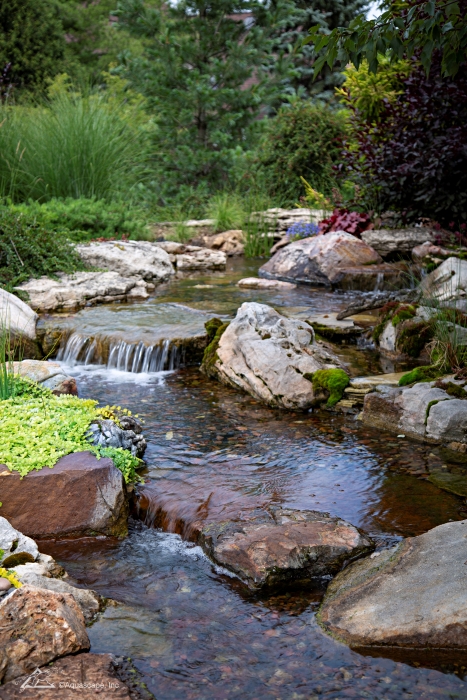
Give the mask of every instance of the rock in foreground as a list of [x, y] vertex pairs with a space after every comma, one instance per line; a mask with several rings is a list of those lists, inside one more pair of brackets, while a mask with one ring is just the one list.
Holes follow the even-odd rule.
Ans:
[[5, 568], [10, 568], [28, 562], [33, 562], [38, 558], [39, 554], [38, 548], [35, 542], [31, 538], [27, 537], [13, 527], [6, 518], [0, 516], [0, 567]]
[[[22, 676], [0, 688], [0, 700], [72, 700], [78, 698], [82, 700], [93, 700], [97, 698], [104, 700], [130, 700], [131, 696], [126, 685], [120, 681], [116, 673], [117, 667], [116, 663], [110, 654], [94, 654], [86, 653], [59, 659], [53, 663], [36, 671], [33, 680], [38, 679], [38, 684], [35, 688], [27, 680], [29, 676]], [[26, 682], [28, 687], [22, 687]]]
[[387, 288], [399, 288], [405, 285], [399, 268], [383, 263], [380, 255], [363, 241], [347, 233], [339, 231], [320, 236], [311, 237], [296, 241], [279, 250], [259, 271], [260, 276], [268, 278], [276, 278], [292, 282], [329, 286], [345, 289], [373, 290]]
[[311, 374], [320, 369], [330, 369], [340, 367], [340, 360], [314, 341], [314, 332], [307, 323], [285, 318], [269, 306], [248, 301], [239, 308], [236, 317], [228, 326], [221, 336], [216, 350], [211, 344], [202, 368], [210, 375], [235, 388], [241, 389], [270, 406], [291, 409], [306, 409], [315, 403], [312, 382], [303, 375]]
[[26, 673], [33, 673], [36, 668], [48, 663], [61, 656], [89, 649], [90, 645], [86, 631], [84, 619], [80, 609], [72, 596], [68, 594], [42, 590], [29, 586], [23, 586], [4, 598], [0, 605], [0, 682], [5, 683]]
[[466, 520], [441, 525], [418, 537], [407, 539], [397, 547], [371, 556], [349, 566], [336, 577], [329, 587], [319, 613], [319, 620], [326, 630], [353, 647], [405, 647], [415, 649], [467, 649], [467, 600], [466, 596], [467, 524]]
[[78, 272], [69, 275], [59, 274], [57, 279], [42, 277], [38, 279], [31, 279], [17, 287], [28, 294], [31, 307], [40, 312], [49, 312], [59, 310], [67, 311], [86, 306], [106, 303], [121, 302], [136, 299], [143, 299], [149, 297], [146, 281], [133, 277], [122, 277], [116, 272]]
[[128, 507], [122, 473], [115, 467], [111, 459], [103, 458], [99, 460], [89, 452], [79, 452], [62, 457], [52, 469], [47, 468], [31, 472], [22, 479], [17, 472], [11, 472], [5, 468], [0, 473], [0, 491], [2, 498], [2, 515], [17, 529], [29, 536], [36, 538], [63, 536], [109, 535], [122, 536], [127, 532]]
[[201, 532], [199, 540], [208, 555], [216, 562], [232, 571], [252, 589], [258, 589], [297, 580], [308, 580], [334, 574], [339, 571], [345, 562], [372, 549], [372, 542], [351, 524], [325, 513], [284, 509], [274, 511], [269, 520], [263, 519], [259, 522], [247, 524], [233, 521], [206, 525]]

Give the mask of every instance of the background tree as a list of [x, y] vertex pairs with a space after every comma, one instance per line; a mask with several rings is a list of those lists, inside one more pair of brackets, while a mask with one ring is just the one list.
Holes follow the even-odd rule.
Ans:
[[155, 163], [167, 173], [164, 182], [166, 192], [178, 190], [182, 185], [194, 188], [220, 186], [227, 181], [232, 149], [238, 145], [247, 148], [261, 110], [276, 98], [289, 65], [285, 57], [273, 52], [273, 31], [290, 7], [288, 3], [276, 4], [265, 22], [265, 7], [258, 0], [246, 0], [242, 5], [243, 16], [238, 14], [238, 4], [233, 0], [184, 0], [157, 10], [141, 0], [122, 0], [118, 5], [119, 24], [146, 40], [144, 56], [127, 61], [123, 67], [136, 89], [145, 95], [158, 120], [158, 132], [155, 144]]
[[9, 63], [11, 67], [9, 79], [16, 91], [29, 90], [36, 91], [45, 88], [47, 78], [54, 76], [62, 70], [65, 50], [65, 38], [57, 6], [47, 0], [0, 0], [0, 70]]

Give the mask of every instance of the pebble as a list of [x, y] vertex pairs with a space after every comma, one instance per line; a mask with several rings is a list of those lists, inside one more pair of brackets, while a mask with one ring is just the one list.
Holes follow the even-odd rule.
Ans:
[[4, 595], [12, 586], [12, 583], [7, 579], [3, 577], [0, 577], [0, 596]]

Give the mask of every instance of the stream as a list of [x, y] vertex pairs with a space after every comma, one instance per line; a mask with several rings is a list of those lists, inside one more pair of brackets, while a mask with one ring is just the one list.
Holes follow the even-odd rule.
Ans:
[[[363, 426], [353, 416], [327, 412], [288, 412], [266, 408], [252, 398], [204, 377], [196, 367], [183, 367], [183, 357], [171, 352], [170, 340], [183, 330], [194, 336], [202, 331], [205, 320], [214, 316], [231, 317], [242, 302], [252, 300], [266, 303], [287, 314], [326, 313], [346, 307], [352, 295], [300, 287], [286, 291], [239, 290], [236, 280], [257, 274], [258, 261], [229, 260], [227, 271], [192, 275], [159, 287], [152, 298], [143, 303], [89, 308], [67, 318], [55, 317], [52, 321], [72, 333], [58, 354], [70, 373], [77, 377], [80, 396], [127, 407], [142, 418], [148, 443], [143, 480], [125, 541], [102, 537], [40, 544], [40, 550], [53, 555], [80, 585], [89, 587], [114, 601], [88, 630], [93, 652], [108, 652], [130, 658], [156, 700], [233, 700], [310, 700], [356, 698], [383, 700], [451, 698], [467, 699], [463, 667], [448, 658], [429, 663], [360, 655], [323, 633], [314, 619], [324, 588], [287, 589], [268, 596], [250, 593], [232, 574], [213, 565], [192, 540], [195, 523], [203, 518], [246, 518], [268, 505], [326, 511], [368, 531], [380, 547], [390, 546], [402, 538], [417, 535], [447, 521], [467, 518], [467, 473], [463, 464], [450, 464], [439, 449]], [[382, 363], [373, 350], [341, 345], [338, 352], [352, 367], [353, 375], [374, 374], [395, 369]], [[96, 329], [111, 344], [126, 344], [120, 363], [88, 352]], [[144, 365], [145, 348], [156, 345], [167, 339], [165, 360], [152, 354]], [[71, 335], [85, 342], [77, 353], [70, 350]]]

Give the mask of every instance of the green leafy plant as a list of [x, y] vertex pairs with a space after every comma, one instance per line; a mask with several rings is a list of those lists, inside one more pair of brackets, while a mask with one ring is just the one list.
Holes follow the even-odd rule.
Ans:
[[23, 585], [18, 578], [16, 574], [13, 570], [9, 570], [2, 567], [0, 567], [0, 578], [5, 578], [12, 584], [14, 588], [19, 588]]
[[214, 219], [214, 227], [216, 232], [221, 232], [234, 229], [241, 229], [245, 219], [245, 213], [243, 203], [240, 197], [233, 193], [224, 192], [213, 196], [210, 200], [207, 209], [207, 217]]
[[68, 231], [55, 227], [48, 227], [38, 224], [35, 218], [12, 212], [5, 208], [0, 208], [0, 286], [12, 291], [14, 286], [32, 277], [53, 276], [60, 271], [70, 273], [84, 268], [83, 264], [73, 248], [68, 238]]
[[137, 479], [136, 470], [142, 463], [128, 451], [117, 448], [105, 448], [91, 446], [87, 439], [90, 424], [102, 417], [103, 408], [100, 413], [96, 401], [66, 395], [56, 396], [50, 391], [30, 381], [15, 376], [14, 380], [19, 389], [8, 398], [0, 401], [0, 429], [2, 436], [0, 447], [0, 463], [5, 464], [7, 468], [24, 476], [31, 471], [53, 466], [63, 456], [70, 453], [91, 450], [97, 457], [104, 456], [111, 457], [116, 465], [122, 472], [126, 480], [133, 480]]

